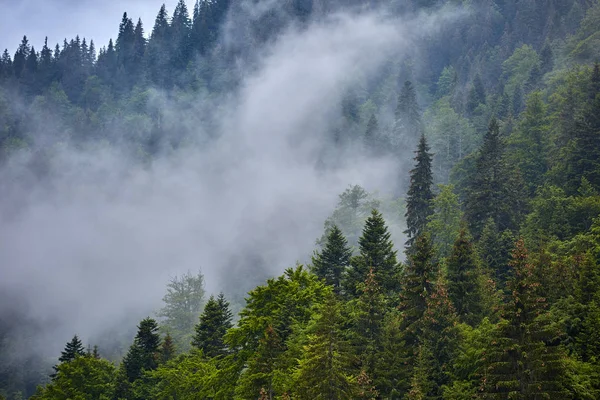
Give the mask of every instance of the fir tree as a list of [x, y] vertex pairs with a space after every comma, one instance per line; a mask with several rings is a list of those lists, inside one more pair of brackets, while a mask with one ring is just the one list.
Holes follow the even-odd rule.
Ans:
[[343, 319], [341, 313], [341, 305], [336, 297], [330, 295], [325, 300], [310, 323], [306, 331], [307, 339], [294, 374], [294, 389], [298, 399], [310, 400], [315, 399], [342, 399], [351, 398], [356, 389], [353, 377], [352, 360], [352, 354], [351, 349], [344, 337]]
[[490, 123], [482, 145], [477, 156], [475, 173], [471, 180], [467, 193], [467, 199], [465, 207], [465, 217], [469, 225], [469, 229], [476, 238], [480, 236], [484, 225], [489, 218], [493, 220], [497, 230], [514, 229], [516, 224], [516, 215], [520, 210], [521, 197], [519, 192], [519, 188], [515, 188], [515, 182], [510, 180], [514, 175], [507, 167], [504, 154], [505, 150], [505, 145], [503, 140], [500, 136], [499, 124], [494, 117]]
[[406, 80], [399, 94], [395, 116], [394, 135], [401, 149], [412, 149], [416, 147], [420, 136], [423, 130], [421, 118], [421, 114], [417, 100], [416, 92], [412, 82]]
[[433, 213], [432, 201], [434, 197], [432, 190], [433, 177], [431, 169], [432, 156], [429, 152], [429, 147], [424, 136], [422, 134], [415, 158], [416, 164], [414, 169], [410, 171], [410, 186], [407, 194], [406, 205], [406, 216], [407, 229], [405, 232], [408, 237], [406, 245], [409, 250], [412, 247], [416, 239], [425, 232], [428, 219]]
[[227, 348], [223, 340], [225, 334], [232, 326], [232, 316], [229, 305], [222, 292], [216, 300], [212, 295], [206, 305], [198, 323], [195, 328], [195, 335], [192, 342], [192, 346], [201, 349], [204, 355], [211, 358], [227, 354]]
[[413, 349], [420, 343], [423, 330], [423, 316], [427, 308], [427, 300], [433, 291], [435, 278], [437, 273], [437, 266], [434, 262], [434, 255], [430, 239], [428, 235], [425, 234], [418, 237], [415, 243], [414, 251], [409, 257], [409, 261], [404, 269], [402, 279], [402, 290], [400, 294], [400, 302], [399, 309], [403, 315], [401, 330], [404, 334], [404, 339], [408, 348]]
[[334, 224], [328, 234], [324, 249], [320, 252], [315, 252], [312, 258], [312, 272], [316, 274], [319, 278], [324, 279], [327, 285], [333, 286], [335, 294], [340, 294], [342, 287], [342, 279], [349, 265], [352, 253], [347, 241], [340, 229]]
[[378, 211], [374, 209], [365, 224], [362, 235], [359, 239], [359, 246], [360, 254], [352, 259], [344, 283], [344, 292], [351, 297], [356, 298], [361, 294], [357, 286], [366, 280], [368, 273], [372, 269], [377, 280], [381, 285], [385, 294], [390, 295], [396, 291], [398, 287], [396, 276], [398, 262], [396, 256], [388, 229], [382, 216]]
[[472, 114], [477, 108], [480, 104], [486, 104], [486, 95], [485, 90], [481, 76], [477, 74], [474, 79], [471, 88], [469, 92], [467, 103], [467, 110], [469, 114]]
[[360, 361], [361, 369], [366, 372], [369, 376], [374, 377], [377, 360], [377, 356], [381, 349], [381, 333], [386, 310], [386, 305], [385, 298], [377, 281], [372, 269], [370, 270], [364, 283], [358, 286], [361, 293], [360, 297], [356, 300], [349, 303], [350, 313], [352, 317], [351, 334], [351, 341]]
[[85, 355], [85, 349], [82, 342], [76, 334], [69, 343], [67, 343], [59, 358], [59, 362], [63, 363], [65, 362], [69, 362], [75, 359], [76, 357]]
[[468, 237], [467, 231], [463, 227], [455, 243], [447, 264], [448, 293], [453, 305], [460, 320], [473, 326], [480, 322], [483, 315], [482, 304], [482, 295], [479, 280], [479, 272], [475, 256], [475, 252], [472, 244]]
[[498, 333], [489, 351], [485, 355], [485, 360], [488, 364], [484, 389], [483, 398], [529, 399], [548, 398], [552, 399], [568, 398], [564, 388], [565, 371], [564, 366], [565, 355], [553, 340], [557, 333], [553, 331], [546, 313], [546, 302], [538, 282], [534, 278], [534, 269], [522, 240], [518, 240], [515, 246], [510, 264], [513, 271], [513, 276], [508, 283], [510, 294], [503, 309], [503, 318], [498, 326]]
[[169, 333], [167, 333], [160, 347], [160, 360], [162, 363], [166, 363], [174, 357], [176, 353], [176, 349], [171, 336]]
[[364, 144], [367, 151], [369, 155], [377, 157], [382, 155], [384, 150], [380, 134], [379, 125], [376, 116], [372, 114], [367, 124], [366, 130], [364, 138]]

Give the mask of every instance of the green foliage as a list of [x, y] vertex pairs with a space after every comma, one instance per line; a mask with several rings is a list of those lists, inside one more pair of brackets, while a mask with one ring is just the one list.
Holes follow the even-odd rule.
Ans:
[[458, 197], [453, 191], [455, 186], [451, 185], [438, 185], [439, 191], [433, 201], [433, 205], [434, 213], [428, 217], [427, 230], [432, 233], [433, 239], [433, 243], [436, 253], [440, 259], [444, 259], [449, 256], [453, 245], [460, 231], [460, 222], [462, 218], [462, 213]]
[[221, 292], [216, 300], [212, 295], [206, 305], [198, 323], [195, 328], [196, 333], [191, 345], [201, 350], [208, 357], [212, 358], [227, 354], [227, 348], [223, 340], [226, 333], [232, 326], [232, 315], [229, 304]]
[[107, 400], [112, 399], [114, 389], [115, 367], [108, 361], [93, 357], [79, 356], [74, 359], [59, 365], [56, 370], [56, 375], [51, 383], [40, 389], [31, 399], [38, 400]]
[[294, 398], [310, 400], [315, 399], [338, 399], [353, 398], [353, 394], [357, 391], [357, 384], [353, 366], [353, 354], [345, 338], [340, 303], [334, 296], [329, 295], [319, 307], [305, 330], [306, 337], [301, 356], [293, 373], [294, 387], [293, 392]]
[[158, 316], [164, 318], [161, 322], [161, 327], [172, 335], [175, 345], [179, 351], [185, 351], [189, 350], [191, 341], [194, 331], [194, 327], [204, 306], [205, 299], [204, 276], [199, 271], [196, 276], [188, 272], [180, 277], [175, 277], [167, 284], [167, 292], [163, 299], [165, 306], [158, 312]]
[[467, 323], [473, 326], [477, 325], [483, 316], [482, 301], [482, 291], [480, 285], [481, 281], [479, 267], [477, 264], [475, 251], [471, 242], [465, 229], [462, 229], [452, 248], [452, 252], [448, 260], [447, 265], [448, 295], [453, 304], [460, 321]]
[[343, 284], [344, 291], [348, 296], [356, 298], [360, 292], [358, 285], [363, 283], [367, 278], [369, 271], [373, 270], [377, 280], [383, 288], [384, 294], [389, 295], [395, 292], [398, 286], [396, 276], [398, 263], [394, 246], [391, 240], [391, 235], [382, 216], [377, 210], [373, 209], [370, 216], [367, 220], [363, 229], [363, 233], [359, 240], [359, 246], [360, 254], [351, 259], [350, 267], [347, 271]]
[[324, 279], [326, 284], [333, 286], [334, 293], [339, 294], [342, 288], [342, 279], [350, 263], [350, 259], [352, 252], [348, 245], [348, 243], [341, 230], [334, 224], [330, 230], [324, 247], [321, 252], [317, 252], [313, 255], [311, 269], [319, 278]]
[[406, 233], [408, 237], [406, 245], [409, 250], [420, 235], [424, 234], [429, 216], [433, 213], [432, 202], [434, 196], [432, 190], [433, 177], [431, 168], [432, 156], [429, 152], [429, 147], [424, 135], [422, 135], [417, 149], [415, 159], [416, 163], [414, 168], [410, 172], [410, 184], [406, 200], [406, 215], [405, 213], [407, 228]]

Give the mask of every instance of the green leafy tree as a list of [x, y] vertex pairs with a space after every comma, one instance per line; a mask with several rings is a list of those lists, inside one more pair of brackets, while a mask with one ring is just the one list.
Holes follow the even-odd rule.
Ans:
[[422, 135], [417, 149], [415, 158], [416, 164], [414, 169], [410, 171], [410, 186], [407, 194], [406, 203], [406, 220], [407, 228], [405, 232], [408, 237], [406, 245], [409, 250], [412, 247], [416, 239], [425, 232], [428, 218], [433, 213], [432, 202], [434, 196], [432, 190], [433, 177], [431, 168], [432, 156], [429, 152], [429, 147], [424, 135]]
[[114, 388], [115, 368], [112, 363], [105, 360], [93, 357], [78, 357], [70, 361], [60, 364], [57, 368], [56, 375], [52, 382], [40, 389], [31, 399], [34, 400], [70, 400], [74, 399], [89, 400], [109, 400], [113, 394]]
[[185, 351], [189, 350], [192, 337], [194, 333], [194, 327], [203, 309], [205, 300], [204, 276], [199, 272], [195, 276], [188, 272], [180, 277], [175, 277], [167, 284], [167, 292], [163, 299], [165, 306], [158, 312], [158, 316], [163, 318], [160, 325], [173, 336], [174, 343], [180, 351]]
[[385, 295], [389, 295], [395, 292], [398, 288], [398, 284], [396, 275], [398, 265], [397, 258], [397, 254], [393, 247], [390, 234], [382, 216], [377, 210], [373, 209], [370, 216], [367, 220], [363, 229], [363, 233], [359, 240], [359, 246], [360, 254], [352, 259], [343, 284], [344, 292], [352, 298], [356, 298], [361, 294], [357, 286], [365, 281], [370, 270], [372, 269], [378, 282], [381, 284]]
[[324, 279], [327, 285], [333, 286], [335, 294], [340, 294], [342, 287], [342, 279], [350, 263], [350, 259], [352, 252], [348, 245], [348, 243], [341, 230], [334, 224], [330, 230], [326, 241], [325, 246], [321, 252], [315, 252], [312, 258], [312, 264], [311, 269], [319, 278]]
[[223, 339], [226, 333], [232, 326], [232, 314], [230, 310], [229, 302], [225, 298], [224, 294], [220, 293], [216, 299], [212, 295], [206, 305], [198, 323], [195, 328], [196, 333], [192, 342], [192, 346], [202, 350], [204, 355], [211, 358], [227, 354], [227, 348]]

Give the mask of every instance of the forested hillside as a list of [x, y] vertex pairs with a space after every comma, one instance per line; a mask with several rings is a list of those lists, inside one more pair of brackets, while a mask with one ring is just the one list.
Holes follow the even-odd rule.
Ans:
[[[3, 195], [0, 212], [3, 225], [13, 223], [41, 201], [81, 209], [81, 204], [61, 192], [80, 193], [94, 212], [103, 207], [90, 187], [108, 188], [107, 199], [153, 197], [162, 187], [150, 183], [138, 190], [104, 182], [140, 183], [149, 177], [167, 180], [164, 165], [193, 165], [209, 177], [193, 193], [191, 204], [213, 192], [222, 208], [176, 217], [208, 224], [209, 235], [201, 237], [219, 258], [219, 270], [209, 275], [220, 283], [206, 284], [204, 273], [183, 273], [168, 281], [162, 305], [148, 318], [108, 321], [93, 308], [80, 315], [71, 302], [63, 303], [64, 320], [30, 311], [29, 297], [43, 296], [26, 286], [13, 285], [11, 265], [1, 265], [7, 279], [0, 289], [0, 399], [178, 399], [446, 399], [600, 399], [600, 2], [596, 0], [309, 0], [263, 1], [197, 0], [193, 7], [180, 0], [171, 12], [163, 5], [151, 26], [124, 13], [115, 40], [101, 45], [81, 36], [36, 50], [25, 37], [14, 53], [6, 49], [0, 59], [0, 185]], [[81, 255], [81, 269], [96, 258], [110, 273], [110, 279], [100, 281], [105, 302], [125, 310], [145, 290], [143, 276], [157, 271], [135, 270], [127, 290], [132, 297], [113, 299], [111, 285], [128, 266], [109, 266], [111, 253], [125, 252], [122, 233], [106, 230], [117, 239], [99, 244], [99, 253]], [[131, 224], [149, 220], [169, 233], [171, 208], [189, 210], [175, 193], [192, 185], [195, 169], [166, 185], [174, 203], [158, 201], [154, 214], [138, 213]], [[57, 323], [79, 320], [93, 321], [94, 333], [61, 338], [66, 345], [60, 355], [38, 350]], [[183, 260], [187, 242], [152, 263], [194, 265], [196, 260]], [[59, 289], [84, 299], [86, 291], [73, 289], [80, 269], [68, 269]], [[287, 265], [267, 265], [308, 242], [314, 243], [312, 256], [286, 259]], [[335, 208], [323, 210], [325, 192], [345, 180]], [[52, 242], [53, 231], [42, 218], [30, 235]], [[256, 93], [256, 104], [235, 115], [236, 98]], [[324, 229], [312, 238], [300, 227], [316, 215]], [[225, 172], [239, 168], [259, 177], [245, 188], [241, 178]], [[269, 85], [295, 89], [268, 100]], [[52, 266], [60, 248], [34, 260]], [[323, 41], [327, 57], [306, 57]], [[68, 225], [90, 216], [82, 211], [64, 222]], [[286, 136], [286, 119], [293, 119], [298, 129]], [[135, 210], [124, 208], [110, 217], [118, 219]], [[245, 223], [228, 226], [223, 214]], [[316, 100], [333, 103], [322, 113]], [[75, 241], [74, 246], [95, 246], [94, 241]], [[95, 226], [103, 230], [102, 217], [93, 216]], [[127, 168], [111, 168], [119, 157]], [[306, 206], [306, 199], [315, 199], [314, 209]], [[118, 157], [104, 158], [112, 150]]]

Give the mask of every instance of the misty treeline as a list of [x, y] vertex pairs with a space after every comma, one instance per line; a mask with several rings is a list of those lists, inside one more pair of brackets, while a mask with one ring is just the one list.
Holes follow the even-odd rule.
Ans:
[[[400, 17], [421, 12], [456, 12], [457, 21], [440, 27], [441, 33], [420, 41], [408, 56], [390, 62], [344, 95], [339, 114], [319, 163], [342, 148], [357, 145], [368, 157], [394, 157], [411, 172], [399, 168], [391, 200], [352, 185], [340, 197], [309, 264], [292, 267], [250, 291], [236, 316], [225, 294], [205, 295], [202, 275], [185, 275], [170, 281], [163, 310], [139, 322], [134, 340], [121, 357], [108, 346], [83, 343], [78, 336], [69, 339], [53, 370], [40, 377], [45, 361], [29, 354], [21, 359], [14, 354], [43, 323], [6, 311], [0, 324], [1, 352], [10, 355], [0, 368], [0, 395], [12, 400], [30, 396], [39, 399], [595, 399], [600, 397], [600, 72], [600, 3], [596, 1], [453, 1], [353, 1], [343, 5], [325, 0], [296, 0], [264, 8], [241, 19], [253, 2], [199, 1], [190, 13], [181, 0], [171, 16], [162, 7], [148, 36], [142, 23], [123, 15], [117, 39], [96, 52], [93, 43], [77, 37], [52, 50], [46, 45], [38, 54], [24, 39], [13, 57], [5, 51], [0, 64], [0, 124], [3, 162], [27, 151], [36, 155], [31, 166], [42, 177], [52, 168], [52, 149], [66, 141], [82, 147], [98, 144], [127, 147], [146, 164], [165, 151], [190, 145], [189, 129], [176, 116], [199, 111], [193, 104], [198, 95], [220, 97], [242, 82], [238, 59], [244, 58], [246, 68], [257, 68], [259, 51], [292, 24], [301, 30], [339, 10], [360, 13], [384, 7], [386, 12]], [[209, 133], [212, 120], [210, 104], [194, 117]], [[402, 225], [406, 239], [392, 241], [392, 230]], [[166, 113], [160, 102], [167, 101], [178, 111]], [[405, 149], [414, 150], [414, 157], [406, 157]]]

